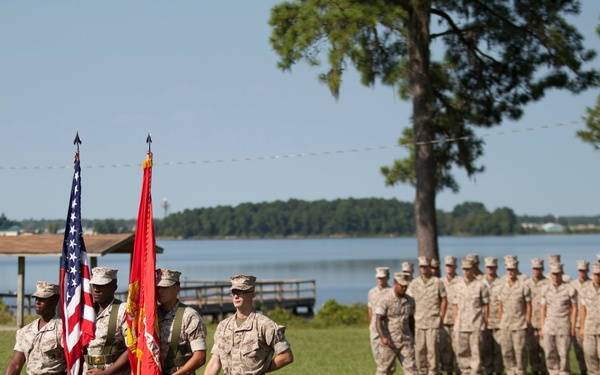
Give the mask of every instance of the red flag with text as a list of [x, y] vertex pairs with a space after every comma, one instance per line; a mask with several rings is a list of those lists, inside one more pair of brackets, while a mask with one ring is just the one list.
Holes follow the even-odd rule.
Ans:
[[127, 305], [127, 334], [128, 351], [132, 374], [141, 375], [161, 375], [160, 354], [160, 342], [156, 311], [155, 278], [156, 259], [151, 192], [152, 166], [152, 153], [148, 151], [147, 159], [143, 164], [143, 181], [141, 198], [137, 222]]

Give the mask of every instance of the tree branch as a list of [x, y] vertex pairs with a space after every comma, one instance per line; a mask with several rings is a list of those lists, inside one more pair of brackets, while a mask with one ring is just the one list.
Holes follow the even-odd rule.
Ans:
[[[464, 31], [470, 31], [470, 29], [461, 30], [454, 22], [452, 18], [446, 13], [437, 9], [431, 8], [431, 13], [437, 15], [446, 20], [451, 28], [463, 44], [470, 51], [475, 52], [471, 54], [478, 60], [482, 62], [478, 55], [482, 56], [497, 64], [501, 64], [497, 60], [481, 51], [476, 45], [476, 44], [469, 40], [464, 37]], [[445, 33], [448, 34], [448, 32]]]

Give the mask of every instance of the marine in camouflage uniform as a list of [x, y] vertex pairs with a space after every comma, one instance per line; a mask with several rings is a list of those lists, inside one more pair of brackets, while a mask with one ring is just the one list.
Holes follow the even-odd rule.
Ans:
[[414, 264], [410, 262], [406, 261], [405, 261], [401, 263], [401, 272], [405, 273], [409, 275], [409, 282], [411, 282], [414, 278]]
[[431, 265], [432, 275], [436, 277], [441, 278], [440, 261], [434, 258], [431, 261]]
[[[505, 265], [508, 261], [508, 263], [515, 262], [517, 267], [516, 269], [517, 279], [520, 281], [525, 282], [529, 277], [525, 274], [521, 273], [518, 267], [519, 263], [518, 261], [518, 257], [514, 255], [506, 255], [505, 254], [504, 259]], [[504, 274], [501, 278], [501, 282], [503, 283], [507, 281], [508, 279], [508, 274]]]
[[459, 368], [463, 375], [481, 374], [482, 370], [480, 351], [482, 333], [486, 327], [488, 316], [489, 292], [486, 286], [480, 281], [476, 279], [474, 273], [475, 263], [468, 259], [464, 259], [462, 263], [464, 278], [457, 286], [455, 298], [453, 302], [454, 305], [456, 345], [455, 349]]
[[443, 319], [446, 313], [447, 305], [446, 291], [442, 281], [439, 278], [432, 275], [431, 263], [431, 259], [423, 256], [419, 256], [418, 260], [420, 276], [412, 281], [408, 286], [407, 294], [413, 298], [415, 302], [415, 349], [417, 368], [419, 374], [437, 375], [440, 371], [440, 328], [443, 327]]
[[379, 300], [386, 292], [390, 292], [391, 288], [388, 284], [390, 274], [388, 267], [377, 267], [375, 276], [377, 280], [378, 285], [369, 290], [368, 295], [368, 312], [369, 326], [370, 340], [373, 356], [376, 362], [378, 357], [377, 354], [380, 344], [379, 335], [377, 331], [374, 312]]
[[535, 258], [531, 260], [532, 266], [532, 277], [527, 279], [525, 283], [530, 287], [532, 299], [531, 304], [532, 308], [531, 319], [531, 328], [527, 334], [527, 346], [529, 362], [531, 370], [534, 375], [541, 375], [547, 372], [545, 360], [545, 355], [541, 343], [539, 334], [541, 327], [541, 306], [542, 292], [546, 287], [552, 283], [550, 279], [544, 276], [544, 263], [543, 259]]
[[253, 308], [253, 301], [256, 296], [255, 289], [255, 276], [236, 275], [229, 278], [232, 283], [231, 291], [233, 299], [233, 303], [236, 308], [236, 314], [220, 322], [214, 336], [214, 344], [211, 351], [212, 355], [203, 375], [218, 375], [222, 368], [225, 375], [256, 375], [277, 370], [293, 362], [293, 355], [290, 345], [285, 337], [285, 329], [263, 315], [256, 313]]
[[485, 276], [485, 275], [479, 268], [480, 263], [478, 254], [467, 254], [465, 257], [466, 260], [469, 260], [473, 262], [473, 270], [474, 278], [478, 280], [482, 280]]
[[483, 331], [482, 336], [481, 354], [482, 358], [482, 365], [486, 374], [493, 374], [491, 373], [501, 374], [503, 370], [502, 352], [500, 346], [500, 322], [498, 312], [498, 293], [501, 283], [501, 279], [497, 274], [497, 258], [493, 257], [486, 257], [484, 261], [486, 269], [486, 276], [481, 280], [487, 287], [490, 295], [489, 312], [486, 330]]
[[58, 285], [37, 281], [36, 292], [31, 296], [36, 298], [35, 305], [36, 312], [40, 317], [16, 332], [16, 341], [13, 356], [6, 369], [5, 375], [19, 375], [26, 362], [26, 373], [31, 375], [48, 374], [46, 375], [64, 374], [67, 368], [62, 341], [62, 320], [55, 315], [56, 307], [59, 301], [60, 289]]
[[[561, 255], [559, 254], [550, 254], [552, 255], [548, 255], [548, 262], [549, 266], [550, 266], [555, 263], [561, 263]], [[565, 283], [569, 283], [573, 280], [572, 279], [569, 275], [563, 273], [562, 277], [562, 281]], [[551, 279], [551, 272], [546, 275], [547, 278]]]
[[570, 373], [569, 350], [571, 342], [571, 338], [575, 333], [575, 322], [577, 306], [577, 292], [571, 285], [562, 281], [563, 267], [563, 263], [555, 263], [550, 266], [552, 278], [552, 284], [546, 287], [542, 293], [541, 323], [542, 327], [540, 333], [545, 353], [547, 369], [550, 375], [562, 375]]
[[[582, 260], [577, 261], [578, 279], [571, 281], [571, 284], [576, 290], [579, 297], [583, 288], [586, 284], [591, 283], [591, 281], [588, 275], [589, 269], [589, 262]], [[577, 334], [573, 337], [572, 344], [580, 370], [580, 375], [586, 375], [588, 371], [587, 370], [582, 339]], [[578, 305], [576, 323], [576, 331], [578, 332], [580, 327], [581, 313], [581, 299], [578, 298]]]
[[583, 339], [583, 346], [588, 375], [600, 375], [600, 263], [592, 263], [592, 281], [583, 286], [582, 290], [578, 299], [581, 301], [582, 312], [581, 314], [582, 318], [580, 328], [578, 332], [579, 337]]
[[172, 374], [178, 371], [187, 374], [192, 374], [206, 362], [206, 338], [207, 330], [204, 322], [197, 311], [190, 307], [186, 306], [179, 301], [178, 296], [180, 289], [180, 272], [166, 269], [158, 269], [156, 275], [157, 299], [160, 304], [157, 312], [160, 340], [160, 356], [162, 363], [162, 374]]
[[[127, 328], [126, 319], [126, 304], [114, 298], [114, 294], [117, 288], [117, 274], [118, 270], [106, 267], [96, 267], [92, 269], [91, 288], [96, 314], [94, 338], [84, 349], [84, 373], [89, 370], [91, 375], [114, 366], [116, 370], [115, 375], [126, 375], [130, 374], [128, 357], [126, 347]], [[118, 309], [114, 327], [109, 328], [113, 309]], [[108, 338], [110, 330], [115, 334]]]
[[526, 339], [526, 332], [531, 326], [531, 290], [526, 283], [518, 279], [518, 262], [513, 259], [506, 259], [505, 264], [508, 278], [502, 283], [498, 293], [500, 325], [500, 344], [502, 351], [504, 365], [507, 375], [525, 375], [527, 364]]
[[458, 369], [454, 347], [454, 326], [453, 303], [455, 298], [457, 285], [462, 281], [462, 277], [456, 274], [456, 268], [457, 266], [456, 257], [452, 256], [445, 256], [445, 265], [446, 275], [441, 278], [446, 290], [448, 303], [449, 307], [444, 318], [444, 325], [441, 331], [441, 341], [440, 345], [441, 357], [441, 370], [450, 374], [454, 372], [458, 373]]
[[376, 317], [376, 323], [380, 338], [381, 347], [378, 353], [379, 357], [377, 361], [378, 365], [376, 375], [390, 375], [395, 365], [396, 358], [398, 358], [402, 366], [404, 375], [416, 375], [414, 343], [414, 339], [409, 326], [409, 317], [414, 315], [415, 307], [414, 299], [405, 293], [409, 284], [410, 275], [403, 272], [398, 272], [394, 274], [394, 283], [393, 292], [387, 293], [380, 301], [375, 311]]

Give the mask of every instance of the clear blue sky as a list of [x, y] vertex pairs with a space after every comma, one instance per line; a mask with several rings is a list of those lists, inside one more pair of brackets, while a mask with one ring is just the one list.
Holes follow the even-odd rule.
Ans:
[[[162, 199], [168, 198], [171, 212], [192, 208], [297, 198], [306, 200], [373, 197], [395, 198], [411, 202], [415, 195], [411, 186], [386, 187], [378, 168], [406, 155], [406, 150], [399, 148], [286, 159], [193, 164], [188, 162], [358, 149], [395, 145], [403, 127], [409, 126], [410, 106], [400, 101], [391, 88], [378, 85], [371, 89], [361, 86], [354, 71], [347, 74], [337, 103], [316, 77], [323, 69], [299, 65], [289, 74], [276, 69], [277, 57], [268, 43], [270, 29], [267, 22], [274, 0], [248, 1], [104, 1], [0, 2], [0, 132], [0, 192], [0, 210], [10, 219], [63, 218], [66, 214], [72, 174], [71, 167], [75, 148], [72, 143], [77, 129], [81, 137], [83, 218], [133, 218], [137, 216], [142, 178], [141, 167], [98, 167], [102, 166], [140, 164], [145, 158], [147, 131], [152, 131], [155, 164], [152, 188], [156, 217], [162, 217]], [[505, 206], [513, 208], [517, 214], [600, 215], [600, 154], [574, 137], [581, 124], [486, 138], [485, 156], [479, 160], [487, 169], [473, 181], [457, 171], [461, 193], [444, 192], [438, 196], [438, 207], [447, 211], [463, 201], [479, 201], [490, 210]], [[599, 94], [596, 89], [578, 96], [554, 92], [528, 108], [522, 121], [480, 132], [484, 134], [578, 121]], [[594, 32], [600, 13], [598, 0], [584, 0], [582, 15], [575, 20], [589, 47], [600, 50], [600, 40]]]

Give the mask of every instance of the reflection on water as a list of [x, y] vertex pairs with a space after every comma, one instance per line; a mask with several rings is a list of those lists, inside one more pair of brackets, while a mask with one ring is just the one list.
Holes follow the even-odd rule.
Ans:
[[[232, 275], [240, 273], [257, 275], [260, 279], [315, 279], [317, 283], [317, 309], [328, 299], [335, 299], [341, 303], [364, 302], [369, 289], [375, 285], [374, 267], [387, 266], [394, 272], [399, 270], [402, 262], [406, 260], [416, 262], [416, 238], [378, 238], [373, 239], [214, 240], [168, 241], [158, 241], [165, 253], [157, 255], [157, 266], [180, 270], [186, 279], [226, 279]], [[478, 253], [481, 259], [488, 256], [498, 256], [501, 265], [499, 273], [503, 274], [502, 256], [508, 254], [519, 255], [521, 272], [530, 274], [530, 259], [537, 257], [547, 259], [548, 254], [562, 254], [566, 273], [576, 277], [576, 260], [596, 261], [596, 252], [600, 251], [600, 235], [548, 235], [543, 236], [495, 237], [440, 237], [441, 256], [454, 255], [460, 259], [469, 253]], [[35, 281], [42, 280], [59, 283], [59, 259], [47, 257], [28, 257], [26, 261], [25, 286], [28, 293], [34, 292]], [[99, 259], [98, 265], [119, 268], [119, 290], [125, 290], [128, 282], [129, 257], [125, 255], [109, 255]], [[1, 257], [0, 262], [2, 292], [16, 289], [17, 257]]]

